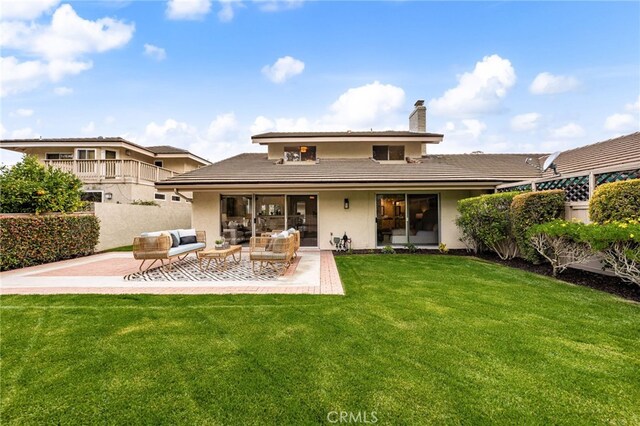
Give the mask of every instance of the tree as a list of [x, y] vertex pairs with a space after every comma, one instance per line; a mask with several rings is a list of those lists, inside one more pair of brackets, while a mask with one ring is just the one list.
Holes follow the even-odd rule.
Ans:
[[74, 174], [50, 167], [46, 167], [40, 164], [35, 156], [25, 156], [20, 162], [11, 167], [4, 166], [0, 167], [0, 213], [26, 213], [61, 212], [68, 213], [77, 211], [83, 207], [85, 203], [81, 200], [82, 188], [82, 182]]

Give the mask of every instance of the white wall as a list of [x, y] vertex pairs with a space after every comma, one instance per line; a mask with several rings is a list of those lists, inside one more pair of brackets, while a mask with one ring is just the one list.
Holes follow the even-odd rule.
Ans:
[[220, 236], [220, 192], [194, 192], [193, 197], [191, 221], [194, 228], [198, 230], [204, 230], [206, 233], [208, 247]]
[[167, 203], [160, 206], [145, 206], [126, 204], [102, 203], [95, 203], [95, 214], [100, 221], [100, 239], [95, 251], [100, 251], [132, 244], [134, 237], [139, 235], [143, 232], [147, 232], [191, 227], [191, 204], [183, 203]]

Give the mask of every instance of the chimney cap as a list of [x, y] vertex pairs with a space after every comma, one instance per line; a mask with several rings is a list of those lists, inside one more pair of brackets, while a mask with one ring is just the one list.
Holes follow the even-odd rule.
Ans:
[[417, 100], [414, 105], [414, 106], [418, 107], [419, 106], [423, 106], [425, 101], [423, 100]]

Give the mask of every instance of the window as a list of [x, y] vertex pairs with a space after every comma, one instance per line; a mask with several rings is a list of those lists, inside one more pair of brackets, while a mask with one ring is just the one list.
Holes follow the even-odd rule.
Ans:
[[156, 160], [155, 159], [154, 164], [157, 167], [161, 167], [162, 169], [163, 165], [163, 160]]
[[93, 202], [103, 202], [103, 191], [84, 191], [81, 195], [81, 199], [82, 201]]
[[172, 197], [171, 195], [171, 200], [174, 202], [180, 202], [180, 196], [173, 195]]
[[386, 146], [373, 145], [373, 159], [380, 161], [400, 161], [405, 159], [404, 150], [405, 147], [402, 145], [396, 145]]
[[48, 160], [72, 160], [73, 158], [73, 154], [71, 153], [46, 153], [45, 155], [45, 159]]
[[155, 199], [158, 200], [162, 200], [162, 201], [166, 200], [166, 195], [161, 193], [155, 193], [154, 196]]
[[96, 153], [95, 149], [77, 149], [77, 153], [76, 155], [78, 160], [94, 160], [96, 157]]
[[284, 152], [284, 157], [285, 161], [298, 162], [302, 161], [303, 162], [308, 161], [315, 162], [316, 158], [316, 146], [296, 146], [294, 147], [285, 147]]

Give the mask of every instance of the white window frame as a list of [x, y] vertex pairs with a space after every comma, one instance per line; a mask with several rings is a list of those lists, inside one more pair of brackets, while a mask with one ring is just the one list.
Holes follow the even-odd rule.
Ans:
[[75, 153], [75, 159], [76, 159], [80, 160], [79, 156], [79, 152], [82, 151], [93, 151], [94, 153], [94, 159], [98, 159], [98, 154], [96, 149], [92, 148], [76, 148]]
[[[166, 201], [166, 194], [158, 192], [157, 191], [154, 195], [154, 200], [157, 201]], [[163, 198], [158, 198], [160, 196]]]
[[[163, 160], [154, 160], [154, 166], [162, 168], [164, 168], [163, 164]], [[159, 165], [155, 163], [160, 163], [160, 165]]]
[[[181, 202], [181, 197], [176, 195], [172, 195], [171, 197], [171, 201], [174, 202]], [[177, 198], [177, 200], [173, 199], [176, 198]]]
[[[45, 155], [45, 160], [73, 160], [74, 158], [74, 153], [72, 152], [46, 152]], [[72, 158], [66, 158], [64, 159], [60, 158], [56, 159], [46, 158], [50, 155], [54, 155], [54, 154], [59, 156], [62, 155], [68, 155]]]

